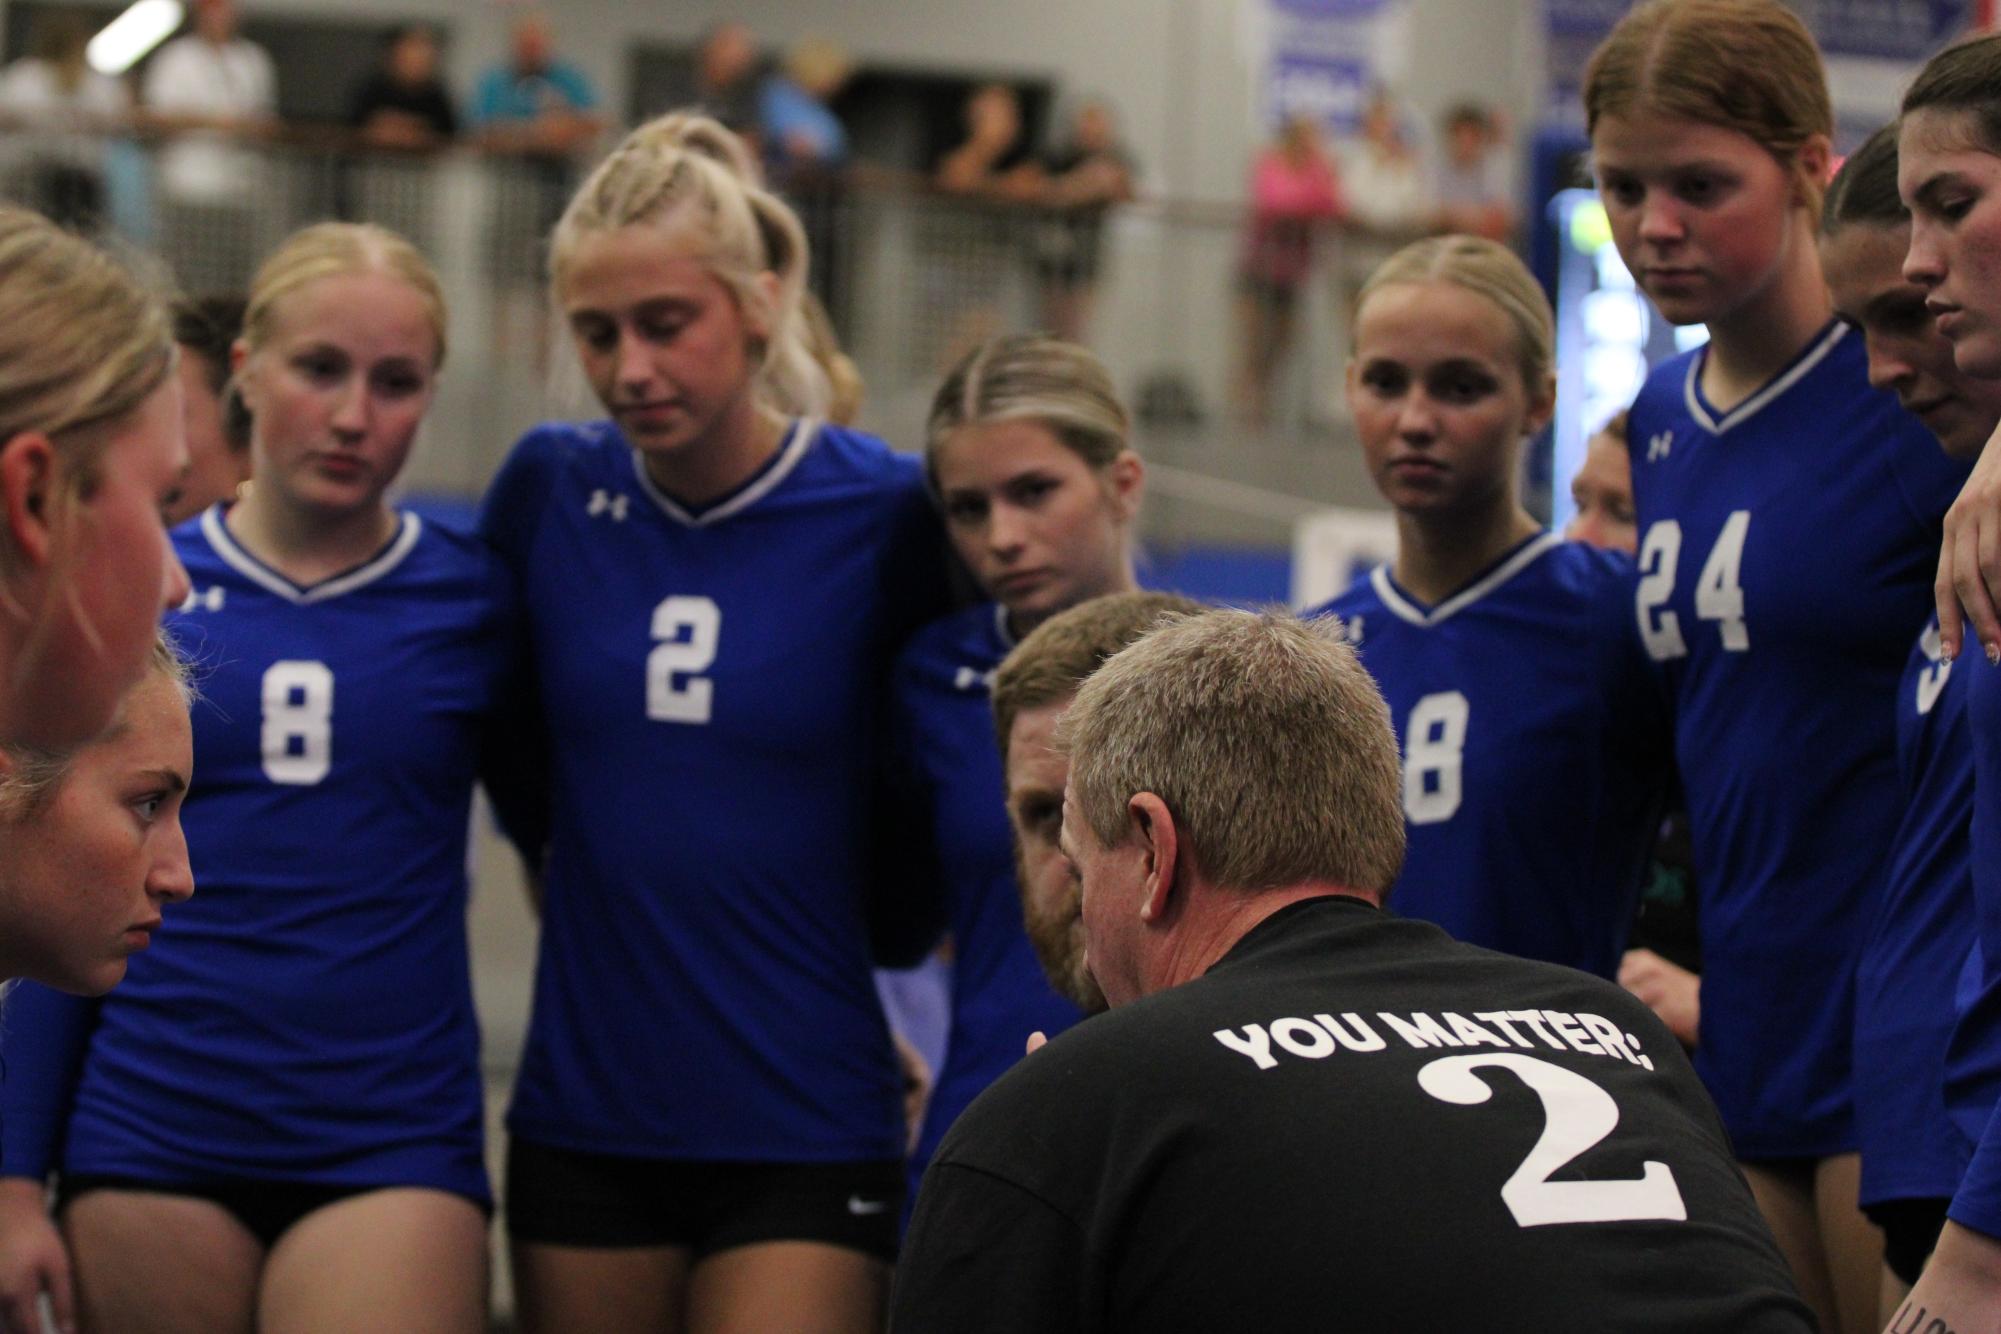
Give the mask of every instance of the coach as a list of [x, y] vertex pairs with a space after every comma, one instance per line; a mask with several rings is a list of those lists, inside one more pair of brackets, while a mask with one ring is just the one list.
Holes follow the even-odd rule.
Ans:
[[893, 1300], [896, 1331], [1281, 1331], [1326, 1329], [1746, 1332], [1811, 1329], [1707, 1097], [1673, 1039], [1640, 1002], [1594, 976], [1476, 949], [1380, 908], [1404, 850], [1398, 757], [1385, 705], [1351, 651], [1322, 626], [1268, 613], [1213, 612], [1172, 622], [1119, 653], [1084, 683], [1057, 734], [1070, 759], [1062, 842], [1080, 875], [1089, 966], [1113, 1008], [1031, 1054], [970, 1108], [945, 1139], [922, 1186]]

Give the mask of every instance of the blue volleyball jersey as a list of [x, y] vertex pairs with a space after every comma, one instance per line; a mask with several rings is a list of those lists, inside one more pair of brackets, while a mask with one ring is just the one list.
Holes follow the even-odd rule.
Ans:
[[[395, 540], [365, 566], [309, 587], [296, 586], [236, 544], [216, 507], [173, 534], [194, 591], [167, 627], [192, 662], [199, 695], [192, 709], [195, 777], [181, 817], [199, 890], [174, 909], [118, 987], [100, 1003], [67, 1118], [62, 1170], [183, 1184], [222, 1180], [429, 1186], [485, 1200], [482, 1099], [466, 933], [466, 844], [477, 755], [506, 671], [513, 612], [511, 580], [480, 543], [403, 514]], [[46, 1053], [20, 1052], [60, 1031], [49, 1025], [8, 1029], [7, 1060], [42, 1069], [61, 1066]]]
[[1948, 1103], [1954, 1121], [1973, 1153], [1948, 1212], [1955, 1222], [2001, 1239], [2001, 672], [1980, 658], [1978, 644], [1969, 637], [1967, 650], [1953, 668], [1953, 680], [1964, 682], [1966, 729], [1974, 770], [1972, 812], [1968, 840], [1977, 935], [1960, 991], [1966, 1005], [1951, 1038], [1948, 1061]]
[[530, 1027], [509, 1118], [513, 1134], [553, 1147], [662, 1159], [855, 1162], [901, 1158], [899, 1077], [871, 977], [865, 905], [871, 885], [871, 792], [893, 651], [913, 628], [943, 611], [945, 555], [917, 462], [864, 435], [804, 421], [794, 425], [773, 461], [728, 498], [693, 513], [654, 486], [638, 455], [609, 423], [544, 425], [520, 441], [489, 492], [481, 525], [520, 581], [548, 751], [549, 821], [542, 934]]
[[1899, 683], [1895, 710], [1897, 767], [1905, 803], [1888, 858], [1885, 887], [1858, 958], [1853, 1068], [1857, 1133], [1862, 1156], [1861, 1203], [1951, 1196], [1966, 1166], [1967, 1146], [1947, 1115], [1945, 1092], [1946, 1053], [1956, 1017], [1955, 988], [1975, 930], [1968, 833], [1974, 782], [1971, 746], [1966, 730], [1965, 674], [1944, 659], [1935, 617], [1921, 634]]
[[913, 1187], [943, 1134], [972, 1101], [1022, 1056], [1028, 1036], [1039, 1029], [1052, 1037], [1082, 1017], [1075, 1006], [1052, 990], [1027, 937], [1013, 861], [1012, 831], [1005, 807], [1004, 759], [998, 751], [990, 694], [994, 670], [1013, 646], [1001, 605], [984, 603], [949, 616], [921, 630], [900, 654], [893, 679], [894, 737], [915, 808], [908, 818], [927, 822], [954, 945], [949, 1039], [911, 1166]]
[[1855, 958], [1883, 886], [1885, 859], [1901, 810], [1891, 697], [1930, 603], [1942, 514], [1966, 475], [1891, 395], [1868, 387], [1863, 340], [1833, 322], [1764, 388], [1727, 413], [1713, 410], [1699, 390], [1705, 347], [1662, 364], [1651, 375], [1628, 415], [1640, 546], [1635, 616], [1648, 651], [1666, 670], [1702, 899], [1703, 1015], [1697, 1062], [1743, 1158], [1820, 1157], [1857, 1148], [1850, 1085]]
[[1657, 820], [1667, 765], [1666, 722], [1657, 682], [1633, 638], [1626, 610], [1633, 570], [1625, 559], [1544, 533], [1521, 544], [1464, 589], [1431, 608], [1419, 603], [1383, 565], [1311, 615], [1333, 614], [1385, 695], [1403, 758], [1408, 855], [1386, 905], [1400, 915], [1431, 921], [1466, 943], [1613, 976], [1628, 937]]

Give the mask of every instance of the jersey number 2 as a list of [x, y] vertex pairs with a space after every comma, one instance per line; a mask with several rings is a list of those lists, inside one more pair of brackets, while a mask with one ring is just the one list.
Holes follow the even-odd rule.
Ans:
[[713, 681], [703, 675], [714, 663], [720, 630], [720, 609], [711, 598], [695, 596], [672, 596], [661, 602], [655, 609], [650, 630], [653, 638], [662, 642], [648, 655], [646, 681], [646, 713], [650, 720], [706, 725], [712, 717]]
[[[1641, 545], [1638, 564], [1642, 575], [1635, 598], [1640, 632], [1650, 656], [1659, 662], [1687, 655], [1687, 648], [1676, 612], [1663, 606], [1673, 596], [1682, 543], [1682, 530], [1677, 520], [1663, 519], [1650, 526]], [[1741, 574], [1743, 551], [1751, 518], [1749, 510], [1735, 510], [1729, 515], [1700, 573], [1695, 591], [1695, 611], [1701, 619], [1717, 622], [1724, 650], [1741, 653], [1749, 648]]]
[[274, 663], [263, 676], [261, 746], [264, 771], [272, 783], [304, 786], [320, 783], [330, 770], [334, 677], [327, 665], [320, 661], [284, 660]]
[[1409, 824], [1426, 824], [1446, 821], [1458, 810], [1462, 796], [1463, 755], [1470, 715], [1469, 703], [1462, 692], [1452, 691], [1423, 696], [1412, 708], [1405, 727], [1404, 806]]
[[1638, 1179], [1581, 1181], [1550, 1178], [1600, 1142], [1616, 1128], [1620, 1114], [1613, 1098], [1590, 1079], [1547, 1061], [1513, 1052], [1440, 1058], [1424, 1066], [1416, 1076], [1422, 1089], [1440, 1101], [1469, 1106], [1489, 1101], [1493, 1090], [1475, 1071], [1483, 1066], [1510, 1069], [1541, 1101], [1546, 1124], [1534, 1147], [1501, 1188], [1501, 1198], [1521, 1228], [1557, 1224], [1687, 1220], [1686, 1205], [1669, 1167], [1658, 1161], [1647, 1160]]

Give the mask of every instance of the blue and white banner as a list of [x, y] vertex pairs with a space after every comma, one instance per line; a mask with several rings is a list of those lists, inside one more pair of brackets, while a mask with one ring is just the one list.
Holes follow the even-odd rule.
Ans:
[[1261, 116], [1267, 128], [1275, 128], [1291, 116], [1304, 114], [1339, 132], [1352, 131], [1359, 123], [1373, 88], [1400, 75], [1408, 0], [1265, 0], [1266, 54]]

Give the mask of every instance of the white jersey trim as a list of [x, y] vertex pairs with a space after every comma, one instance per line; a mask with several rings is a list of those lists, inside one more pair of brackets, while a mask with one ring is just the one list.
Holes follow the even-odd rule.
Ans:
[[1548, 532], [1531, 540], [1513, 555], [1477, 582], [1444, 601], [1427, 613], [1402, 594], [1391, 581], [1387, 564], [1377, 566], [1371, 573], [1371, 583], [1379, 598], [1390, 611], [1401, 619], [1421, 627], [1435, 626], [1491, 593], [1551, 549], [1562, 544], [1564, 539], [1556, 533]]
[[1713, 435], [1719, 435], [1747, 420], [1784, 393], [1819, 364], [1849, 331], [1846, 321], [1835, 321], [1821, 341], [1781, 376], [1717, 419], [1704, 405], [1697, 391], [1697, 381], [1708, 350], [1691, 359], [1684, 386], [1685, 407], [1698, 425]]
[[1018, 644], [1009, 626], [1008, 613], [1004, 604], [996, 601], [994, 609], [995, 628], [1002, 644], [1011, 651]]
[[661, 490], [647, 473], [642, 455], [635, 447], [632, 452], [634, 471], [642, 490], [668, 518], [684, 526], [698, 528], [720, 522], [755, 504], [784, 481], [803, 457], [822, 425], [817, 419], [801, 418], [797, 422], [777, 461], [761, 476], [734, 497], [697, 515], [692, 513]]
[[299, 586], [257, 560], [235, 542], [224, 523], [222, 506], [218, 504], [203, 513], [201, 524], [203, 535], [221, 558], [238, 573], [272, 593], [294, 604], [308, 605], [333, 599], [380, 580], [402, 563], [421, 537], [422, 521], [415, 513], [405, 512], [400, 517], [398, 535], [378, 556], [352, 571], [306, 588]]

